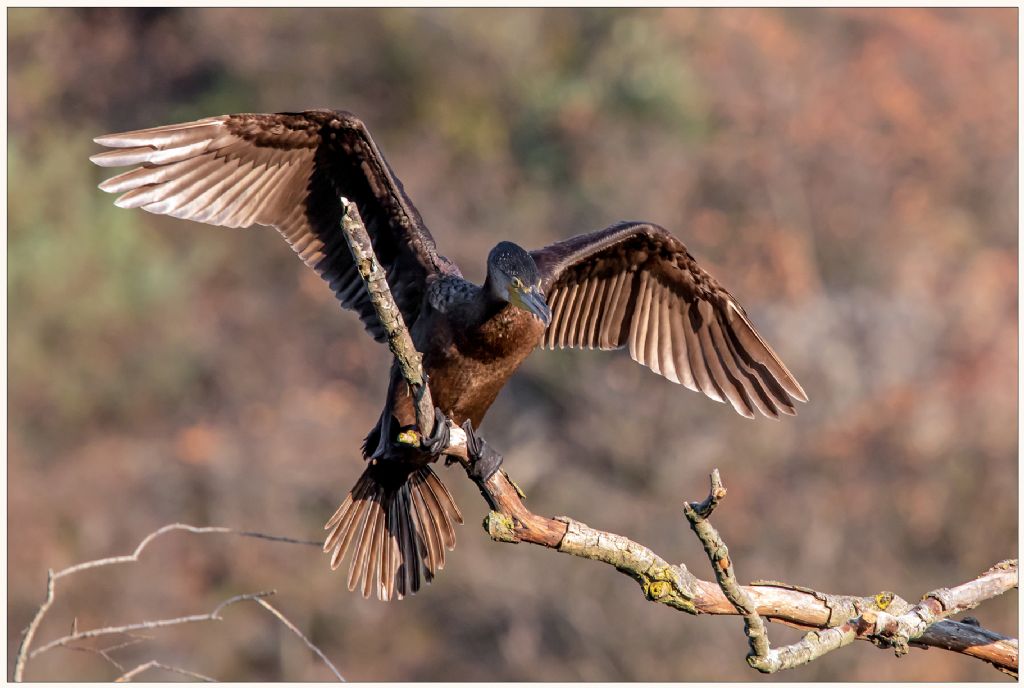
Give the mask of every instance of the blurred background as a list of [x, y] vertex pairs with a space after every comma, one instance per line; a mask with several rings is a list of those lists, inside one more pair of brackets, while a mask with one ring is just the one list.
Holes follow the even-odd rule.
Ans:
[[[744, 580], [773, 578], [841, 594], [893, 591], [913, 601], [926, 590], [967, 580], [1017, 552], [1017, 10], [559, 10], [9, 9], [8, 271], [9, 307], [8, 673], [22, 631], [44, 596], [46, 569], [130, 551], [148, 532], [177, 520], [319, 540], [323, 524], [362, 470], [358, 446], [383, 404], [389, 356], [270, 229], [224, 230], [117, 208], [96, 186], [106, 174], [88, 162], [94, 135], [230, 113], [342, 107], [363, 117], [445, 252], [480, 281], [487, 249], [506, 237], [530, 248], [629, 218], [670, 227], [741, 302], [811, 396], [796, 418], [750, 421], [633, 363], [624, 352], [537, 352], [503, 393], [482, 428], [539, 514], [562, 514], [629, 536], [708, 579], [712, 573], [681, 512], [681, 501], [705, 496], [710, 469], [720, 468], [730, 496], [714, 517]], [[205, 612], [236, 593], [277, 588], [275, 602], [353, 680], [761, 680], [745, 665], [746, 644], [738, 617], [692, 618], [646, 602], [633, 582], [604, 566], [533, 547], [494, 544], [479, 527], [486, 506], [459, 468], [443, 473], [467, 519], [445, 572], [416, 597], [388, 605], [351, 594], [318, 549], [209, 535], [166, 535], [136, 565], [88, 572], [63, 581], [36, 644], [80, 628]], [[227, 609], [223, 623], [170, 628], [113, 655], [127, 667], [151, 659], [231, 680], [329, 680], [323, 665], [264, 610], [243, 604]], [[861, 642], [776, 680], [997, 680], [1002, 676], [976, 660], [934, 650], [900, 658]], [[96, 655], [59, 648], [29, 663], [28, 679], [105, 680], [120, 673]], [[1017, 636], [1015, 592], [974, 611], [984, 626]], [[773, 642], [791, 642], [798, 633], [772, 625]]]

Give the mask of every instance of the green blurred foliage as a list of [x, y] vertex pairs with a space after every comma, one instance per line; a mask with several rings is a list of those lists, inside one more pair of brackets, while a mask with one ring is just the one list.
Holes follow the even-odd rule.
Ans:
[[[364, 118], [446, 253], [479, 280], [488, 248], [506, 237], [531, 248], [623, 219], [647, 219], [670, 227], [741, 301], [811, 394], [796, 420], [752, 422], [650, 374], [619, 352], [552, 352], [533, 355], [500, 398], [483, 429], [539, 513], [563, 513], [637, 539], [709, 576], [677, 505], [704, 492], [709, 469], [718, 466], [731, 492], [715, 517], [743, 578], [776, 578], [847, 594], [892, 589], [907, 598], [972, 576], [1017, 551], [1017, 17], [1014, 10], [364, 9], [16, 9], [8, 10], [9, 658], [40, 597], [46, 569], [131, 549], [146, 533], [168, 522], [211, 523], [313, 539], [359, 472], [358, 446], [383, 401], [388, 359], [271, 230], [218, 230], [115, 207], [95, 186], [106, 174], [88, 162], [96, 135], [232, 112], [342, 107]], [[352, 596], [318, 551], [173, 535], [134, 566], [68, 581], [40, 637], [53, 637], [77, 617], [80, 628], [203, 611], [235, 593], [277, 587], [281, 608], [329, 654], [349, 678], [372, 680], [751, 680], [737, 619], [690, 618], [653, 608], [619, 574], [535, 548], [494, 545], [475, 527], [485, 510], [471, 484], [449, 471], [447, 481], [468, 518], [448, 567], [423, 594], [390, 606]], [[154, 658], [229, 680], [322, 680], [329, 677], [303, 647], [258, 609], [232, 608], [222, 625], [178, 629], [118, 653], [126, 666]], [[896, 660], [863, 643], [779, 678], [785, 680], [993, 680], [997, 675], [980, 663], [932, 650]], [[32, 679], [109, 680], [113, 669], [88, 652], [54, 651], [29, 665]], [[976, 610], [985, 625], [1016, 636], [1016, 596]], [[772, 626], [775, 643], [795, 636]]]

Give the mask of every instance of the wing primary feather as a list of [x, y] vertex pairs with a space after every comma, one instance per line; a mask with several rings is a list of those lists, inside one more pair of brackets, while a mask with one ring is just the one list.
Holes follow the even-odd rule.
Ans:
[[756, 374], [752, 372], [741, 356], [737, 353], [725, 331], [728, 326], [723, 320], [722, 314], [715, 309], [715, 320], [711, 323], [710, 332], [715, 348], [718, 352], [720, 361], [727, 370], [744, 388], [748, 402], [752, 402], [763, 415], [776, 421], [779, 417], [778, 409], [767, 392], [763, 388]]
[[637, 286], [638, 278], [635, 273], [628, 273], [619, 297], [613, 324], [619, 328], [618, 332], [613, 332], [614, 341], [620, 346], [625, 345], [631, 336], [633, 322], [639, 302], [640, 293]]
[[100, 153], [90, 156], [90, 161], [101, 167], [121, 167], [141, 164], [149, 161], [149, 158], [157, 151], [153, 147], [147, 146], [132, 148], [124, 148]]
[[250, 193], [254, 181], [258, 182], [266, 172], [248, 163], [244, 163], [237, 166], [237, 170], [229, 177], [221, 182], [210, 200], [205, 203], [205, 207], [199, 209], [189, 218], [199, 222], [206, 222], [222, 226], [233, 227], [241, 226], [235, 219], [239, 210], [236, 201]]
[[[213, 142], [209, 139], [201, 139], [201, 140], [178, 146], [158, 149], [154, 151], [144, 161], [154, 165], [163, 165], [188, 159], [202, 154], [207, 151]], [[126, 164], [138, 164], [134, 162]]]
[[236, 213], [232, 217], [232, 223], [238, 223], [234, 226], [247, 226], [263, 220], [263, 224], [272, 223], [271, 219], [260, 215], [263, 211], [263, 205], [273, 196], [274, 192], [279, 191], [278, 183], [289, 171], [284, 167], [264, 168], [264, 172], [251, 187], [246, 189], [244, 194], [235, 201]]
[[725, 400], [712, 382], [702, 354], [702, 350], [697, 331], [700, 325], [695, 321], [699, 320], [699, 315], [695, 315], [696, 309], [693, 303], [687, 302], [684, 312], [684, 319], [683, 330], [686, 340], [688, 360], [689, 365], [700, 391], [710, 398], [725, 404]]
[[758, 381], [766, 396], [778, 410], [787, 415], [796, 415], [796, 410], [792, 399], [767, 367], [753, 359], [741, 344], [726, 317], [720, 316], [724, 338], [738, 360], [742, 361], [746, 368], [754, 379]]
[[597, 280], [590, 313], [588, 319], [584, 342], [588, 349], [594, 349], [597, 344], [596, 337], [598, 325], [604, 314], [604, 296], [609, 284], [609, 280], [605, 278]]
[[609, 349], [616, 348], [623, 343], [617, 339], [621, 328], [620, 320], [616, 320], [618, 308], [624, 285], [630, 273], [623, 272], [615, 276], [604, 306], [604, 314], [600, 337], [600, 345], [602, 349]]
[[154, 148], [163, 148], [185, 144], [198, 140], [215, 138], [223, 128], [224, 117], [220, 116], [187, 123], [161, 126], [122, 133], [105, 135], [93, 138], [93, 142], [107, 147], [118, 148], [145, 146], [150, 146]]
[[568, 324], [572, 318], [576, 304], [576, 299], [579, 289], [579, 283], [574, 283], [571, 287], [568, 292], [560, 319], [558, 334], [558, 348], [561, 349], [565, 347], [566, 343], [566, 336], [568, 328]]
[[110, 178], [99, 184], [98, 188], [104, 192], [118, 194], [147, 185], [160, 183], [186, 173], [206, 164], [202, 156], [170, 165], [157, 167], [138, 167], [127, 171]]
[[244, 226], [238, 221], [239, 214], [247, 199], [254, 189], [267, 181], [267, 175], [265, 170], [249, 161], [241, 161], [237, 166], [236, 172], [230, 177], [230, 181], [216, 198], [191, 218], [196, 221], [230, 227], [239, 227]]
[[631, 345], [630, 352], [633, 359], [642, 364], [646, 364], [645, 355], [645, 349], [648, 321], [648, 309], [650, 301], [650, 280], [648, 272], [642, 272], [639, 285], [636, 294], [636, 299], [630, 331], [631, 335]]
[[662, 297], [662, 287], [654, 277], [650, 279], [650, 297], [647, 309], [647, 317], [648, 323], [646, 328], [647, 336], [645, 347], [647, 363], [651, 370], [657, 374], [661, 375], [662, 371], [660, 363], [660, 304]]
[[554, 349], [555, 345], [555, 339], [561, 316], [562, 304], [564, 300], [566, 290], [562, 288], [556, 288], [551, 296], [549, 304], [552, 314], [552, 316], [546, 331], [544, 339], [544, 346], [548, 349]]
[[590, 313], [590, 306], [594, 296], [594, 286], [598, 283], [594, 277], [590, 277], [581, 286], [576, 308], [569, 323], [568, 333], [566, 340], [569, 346], [578, 348], [584, 345], [583, 336], [587, 323], [587, 317]]
[[142, 210], [153, 213], [164, 214], [185, 219], [197, 219], [212, 203], [216, 202], [219, 195], [241, 181], [248, 175], [238, 164], [231, 163], [227, 165], [207, 166], [197, 170], [196, 173], [206, 173], [203, 177], [194, 181], [190, 179], [186, 186], [179, 186], [170, 193], [166, 193], [152, 202], [142, 206]]
[[210, 172], [205, 165], [188, 170], [180, 176], [164, 182], [137, 187], [117, 198], [114, 203], [117, 207], [126, 208], [135, 208], [158, 202], [184, 190]]
[[680, 380], [676, 372], [673, 353], [673, 334], [670, 321], [672, 316], [671, 305], [675, 297], [666, 287], [662, 294], [659, 303], [658, 319], [660, 324], [659, 329], [659, 349], [657, 353], [663, 375], [672, 382], [679, 384]]
[[672, 340], [675, 369], [681, 383], [689, 389], [697, 392], [701, 391], [691, 369], [687, 338], [683, 331], [688, 328], [689, 323], [687, 313], [688, 307], [684, 301], [677, 299], [673, 305], [670, 317], [670, 328], [672, 335]]
[[760, 336], [746, 317], [730, 299], [728, 303], [729, 313], [729, 321], [743, 347], [759, 362], [766, 366], [787, 392], [796, 399], [803, 402], [808, 400], [806, 393], [790, 372], [770, 347]]
[[579, 347], [581, 343], [579, 334], [580, 324], [584, 317], [584, 314], [587, 307], [587, 296], [592, 282], [588, 279], [580, 284], [576, 300], [575, 307], [567, 325], [567, 330], [565, 340], [568, 347]]
[[712, 379], [736, 411], [746, 418], [753, 419], [754, 415], [749, 403], [745, 398], [745, 392], [742, 388], [723, 367], [719, 359], [719, 355], [711, 339], [709, 331], [713, 322], [714, 314], [711, 304], [703, 300], [698, 302], [698, 307], [701, 318], [701, 324], [698, 330], [698, 334], [705, 363]]

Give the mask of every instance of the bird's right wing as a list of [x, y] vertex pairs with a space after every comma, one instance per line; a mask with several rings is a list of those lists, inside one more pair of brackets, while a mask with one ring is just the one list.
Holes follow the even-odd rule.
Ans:
[[320, 110], [301, 113], [223, 115], [192, 122], [97, 137], [95, 141], [114, 150], [91, 156], [91, 160], [102, 167], [140, 166], [101, 183], [101, 190], [121, 194], [115, 205], [227, 227], [244, 227], [256, 224], [275, 226], [305, 263], [326, 280], [344, 307], [355, 310], [372, 336], [382, 342], [385, 337], [340, 228], [342, 195], [356, 204], [407, 325], [411, 327], [420, 308], [428, 275], [447, 269], [447, 262], [437, 254], [434, 240], [360, 119], [341, 111]]
[[728, 402], [743, 416], [753, 419], [755, 410], [775, 419], [781, 413], [795, 415], [793, 400], [807, 401], [806, 394], [788, 369], [758, 333], [737, 300], [698, 265], [680, 241], [664, 228], [649, 223], [623, 223], [531, 252], [541, 274], [542, 286], [553, 315], [542, 344], [546, 348], [562, 347], [614, 349], [628, 345], [631, 357], [660, 375], [721, 402]]

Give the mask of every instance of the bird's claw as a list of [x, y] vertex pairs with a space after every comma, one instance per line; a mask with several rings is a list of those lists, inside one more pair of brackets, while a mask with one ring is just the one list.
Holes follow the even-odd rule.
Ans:
[[467, 471], [471, 478], [481, 483], [487, 481], [498, 469], [502, 465], [503, 457], [481, 438], [476, 434], [470, 420], [466, 420], [461, 426], [466, 434], [467, 455], [469, 460]]
[[[447, 450], [450, 445], [450, 440], [449, 421], [442, 411], [439, 407], [435, 407], [435, 417], [433, 433], [428, 437], [422, 439], [422, 445], [431, 455], [435, 461]], [[450, 462], [450, 458], [446, 462], [447, 466]]]

